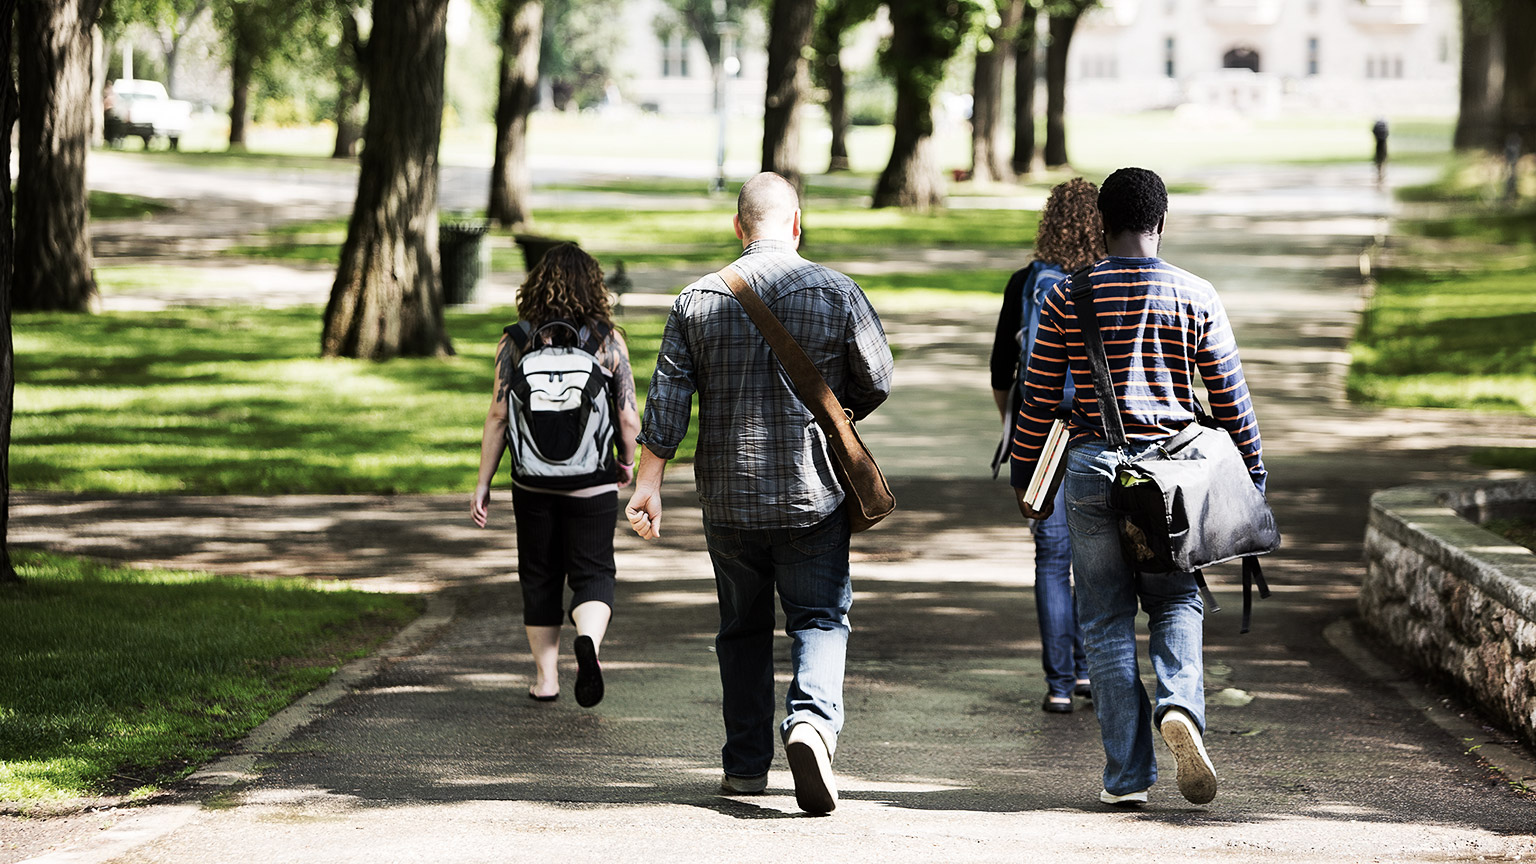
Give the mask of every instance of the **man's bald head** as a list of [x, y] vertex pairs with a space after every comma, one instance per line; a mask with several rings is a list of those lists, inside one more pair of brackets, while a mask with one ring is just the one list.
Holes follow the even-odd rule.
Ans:
[[737, 219], [743, 240], [770, 239], [795, 240], [798, 236], [798, 224], [796, 217], [799, 207], [798, 196], [794, 186], [777, 173], [763, 171], [744, 183], [738, 197]]

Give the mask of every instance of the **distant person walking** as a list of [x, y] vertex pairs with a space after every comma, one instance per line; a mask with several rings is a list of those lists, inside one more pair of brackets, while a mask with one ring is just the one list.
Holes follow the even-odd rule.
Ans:
[[[1026, 377], [1026, 392], [1014, 446], [1012, 479], [1026, 517], [1046, 517], [1021, 503], [1044, 437], [1069, 379], [1076, 383], [1065, 486], [1080, 618], [1106, 758], [1100, 801], [1117, 805], [1145, 803], [1158, 775], [1151, 734], [1155, 724], [1177, 760], [1178, 787], [1187, 800], [1201, 805], [1215, 797], [1218, 777], [1202, 743], [1206, 720], [1203, 685], [1202, 602], [1194, 572], [1136, 572], [1121, 551], [1117, 516], [1106, 503], [1120, 455], [1107, 443], [1078, 315], [1067, 284], [1060, 284], [1047, 295]], [[1098, 199], [1109, 257], [1091, 268], [1091, 305], [1104, 341], [1116, 404], [1131, 448], [1144, 453], [1195, 420], [1194, 379], [1197, 373], [1210, 393], [1210, 414], [1231, 435], [1261, 492], [1266, 482], [1259, 431], [1230, 324], [1212, 284], [1159, 258], [1167, 205], [1166, 187], [1155, 173], [1126, 167], [1111, 174], [1100, 187]], [[1149, 615], [1149, 655], [1158, 685], [1152, 704], [1141, 683], [1136, 644], [1137, 604]]]
[[[1042, 212], [1035, 241], [1034, 262], [1014, 273], [1007, 284], [990, 359], [993, 396], [1005, 422], [1005, 439], [999, 450], [999, 463], [1007, 462], [1017, 411], [1022, 399], [1028, 360], [1034, 349], [1040, 312], [1047, 294], [1063, 282], [1071, 271], [1093, 264], [1105, 256], [1103, 228], [1097, 205], [1097, 187], [1078, 177], [1054, 187]], [[1078, 626], [1071, 580], [1071, 549], [1063, 487], [1057, 494], [1052, 514], [1031, 524], [1035, 548], [1035, 599], [1047, 690], [1041, 709], [1055, 714], [1073, 711], [1072, 694], [1091, 698], [1089, 673]], [[1071, 409], [1075, 391], [1067, 378], [1057, 413], [1065, 418]]]
[[1387, 121], [1384, 117], [1378, 117], [1372, 128], [1375, 145], [1374, 155], [1373, 159], [1376, 171], [1377, 185], [1381, 186], [1385, 184], [1386, 165], [1388, 156], [1387, 147], [1389, 128]]
[[[824, 436], [759, 330], [720, 274], [710, 274], [688, 286], [675, 301], [665, 327], [639, 438], [646, 450], [626, 515], [641, 538], [658, 538], [662, 520], [661, 480], [689, 426], [692, 397], [698, 393], [699, 429], [695, 468], [707, 545], [715, 571], [720, 614], [716, 651], [721, 675], [725, 732], [722, 790], [732, 795], [764, 792], [774, 752], [774, 593], [776, 588], [792, 642], [786, 718], [779, 730], [793, 777], [798, 806], [810, 813], [826, 813], [836, 808], [837, 792], [831, 764], [845, 717], [842, 691], [852, 592], [849, 571], [849, 522]], [[845, 408], [858, 420], [873, 411], [889, 394], [893, 361], [879, 318], [858, 285], [846, 276], [797, 255], [802, 215], [794, 187], [777, 174], [764, 172], [749, 180], [740, 191], [734, 229], [745, 250], [731, 267], [756, 292], [808, 355]]]
[[517, 296], [519, 323], [507, 327], [497, 347], [493, 396], [483, 430], [479, 476], [470, 506], [474, 523], [485, 528], [492, 480], [506, 450], [513, 450], [513, 505], [525, 629], [535, 664], [535, 679], [527, 694], [536, 701], [549, 702], [559, 698], [558, 651], [566, 584], [572, 591], [569, 615], [577, 633], [573, 649], [579, 666], [573, 692], [579, 705], [589, 708], [602, 700], [605, 687], [597, 654], [611, 618], [615, 583], [613, 540], [618, 511], [617, 490], [631, 483], [639, 423], [635, 387], [625, 340], [614, 324], [599, 263], [575, 245], [565, 244], [550, 249], [528, 275]]

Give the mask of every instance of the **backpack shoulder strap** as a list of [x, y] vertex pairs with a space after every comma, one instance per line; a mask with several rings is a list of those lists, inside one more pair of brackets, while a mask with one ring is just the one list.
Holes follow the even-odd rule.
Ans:
[[613, 330], [612, 325], [598, 324], [591, 324], [581, 327], [582, 332], [588, 333], [588, 338], [578, 346], [587, 353], [591, 354], [595, 357]]
[[524, 320], [504, 327], [504, 332], [510, 339], [520, 353], [525, 351], [531, 338], [532, 332], [529, 324]]

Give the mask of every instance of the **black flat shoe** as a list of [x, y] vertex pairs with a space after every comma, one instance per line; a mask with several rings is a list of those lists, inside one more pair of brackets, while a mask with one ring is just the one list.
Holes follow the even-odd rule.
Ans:
[[578, 670], [574, 688], [577, 703], [582, 707], [591, 707], [601, 702], [604, 695], [604, 683], [593, 640], [587, 636], [577, 636], [574, 643], [574, 650], [578, 665]]
[[1074, 709], [1070, 697], [1064, 697], [1068, 700], [1064, 702], [1055, 702], [1049, 694], [1043, 699], [1041, 707], [1043, 711], [1050, 713], [1072, 713]]
[[536, 695], [531, 690], [528, 693], [529, 698], [538, 702], [551, 702], [555, 701], [559, 698], [559, 694], [557, 693], [545, 696]]
[[1078, 681], [1075, 685], [1072, 691], [1073, 695], [1090, 700], [1093, 698], [1092, 695], [1091, 683], [1084, 681]]

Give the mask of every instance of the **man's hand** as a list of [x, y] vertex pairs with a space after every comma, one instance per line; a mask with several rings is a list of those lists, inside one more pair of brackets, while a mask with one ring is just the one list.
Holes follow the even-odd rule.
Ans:
[[481, 528], [486, 527], [487, 521], [490, 490], [489, 485], [478, 485], [472, 494], [471, 507], [472, 520]]
[[659, 488], [639, 486], [626, 507], [626, 516], [632, 528], [642, 539], [654, 540], [659, 538], [662, 507]]
[[1044, 506], [1043, 510], [1035, 510], [1026, 503], [1026, 493], [1024, 489], [1015, 488], [1018, 505], [1021, 513], [1025, 518], [1030, 519], [1042, 520], [1047, 518], [1054, 512], [1054, 499], [1047, 501]]

